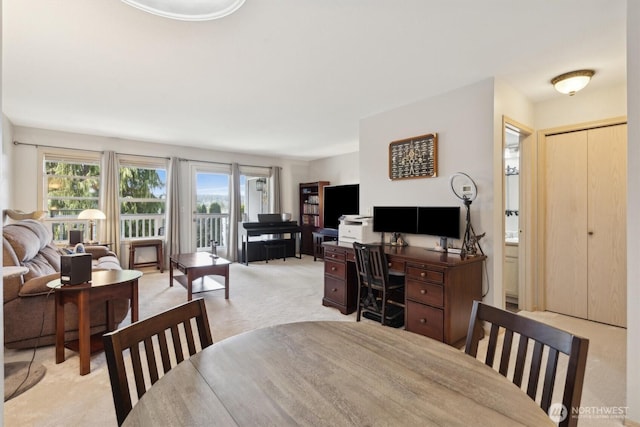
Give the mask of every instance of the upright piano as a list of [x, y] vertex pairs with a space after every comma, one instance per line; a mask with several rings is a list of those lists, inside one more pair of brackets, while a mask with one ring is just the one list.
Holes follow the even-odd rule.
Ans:
[[[248, 265], [249, 260], [259, 260], [266, 259], [266, 254], [264, 248], [265, 245], [273, 243], [281, 243], [284, 248], [284, 256], [294, 256], [301, 258], [300, 248], [301, 228], [296, 221], [282, 221], [279, 214], [258, 214], [259, 222], [241, 222], [238, 227], [239, 233], [239, 240], [241, 244], [239, 257], [242, 262]], [[264, 237], [260, 239], [255, 239], [255, 237]]]

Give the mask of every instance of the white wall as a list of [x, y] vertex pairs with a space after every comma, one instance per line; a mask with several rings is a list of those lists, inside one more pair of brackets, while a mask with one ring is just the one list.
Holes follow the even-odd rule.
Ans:
[[359, 152], [350, 153], [312, 161], [309, 163], [309, 182], [320, 181], [329, 181], [331, 185], [355, 184], [360, 182]]
[[637, 362], [640, 351], [640, 312], [638, 308], [640, 301], [640, 263], [638, 263], [638, 254], [640, 254], [640, 221], [637, 216], [640, 211], [640, 196], [637, 191], [637, 185], [640, 181], [640, 2], [633, 0], [628, 0], [627, 47], [628, 104], [628, 159], [627, 258], [627, 306], [627, 371], [626, 382], [628, 414], [626, 418], [640, 424], [640, 366]]
[[10, 161], [13, 151], [13, 145], [11, 141], [13, 140], [13, 126], [3, 113], [2, 116], [2, 156], [0, 168], [0, 208], [13, 208], [13, 189], [11, 183], [11, 178], [13, 171], [13, 165]]
[[[488, 233], [480, 242], [484, 251], [491, 261], [496, 238], [493, 228], [493, 198], [494, 94], [494, 79], [488, 79], [465, 87], [370, 117], [362, 119], [360, 125], [360, 212], [366, 214], [376, 205], [462, 206], [461, 216], [465, 217], [463, 204], [450, 190], [449, 176], [460, 171], [469, 174], [477, 183], [479, 196], [472, 204], [472, 223], [477, 234]], [[388, 176], [388, 148], [390, 142], [429, 133], [438, 133], [438, 176], [433, 178], [399, 180], [391, 181]], [[437, 237], [409, 235], [405, 238], [411, 246], [433, 247]], [[493, 283], [493, 266], [487, 262], [488, 283]], [[487, 297], [489, 301], [493, 301], [493, 285]], [[502, 243], [502, 235], [498, 236]]]
[[577, 124], [624, 116], [627, 114], [627, 84], [623, 82], [616, 85], [592, 91], [589, 86], [573, 96], [558, 94], [558, 96], [547, 101], [535, 104], [535, 128], [541, 130], [569, 125]]

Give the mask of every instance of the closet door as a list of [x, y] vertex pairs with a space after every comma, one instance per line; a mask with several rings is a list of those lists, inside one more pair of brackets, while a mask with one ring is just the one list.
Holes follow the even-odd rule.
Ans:
[[588, 256], [588, 319], [620, 326], [626, 326], [626, 234], [627, 142], [627, 125], [618, 125], [588, 130]]
[[588, 276], [587, 269], [587, 131], [580, 131], [547, 136], [543, 154], [546, 203], [544, 215], [545, 226], [544, 251], [545, 256], [544, 283], [546, 309], [552, 311], [586, 319], [588, 314], [587, 285]]

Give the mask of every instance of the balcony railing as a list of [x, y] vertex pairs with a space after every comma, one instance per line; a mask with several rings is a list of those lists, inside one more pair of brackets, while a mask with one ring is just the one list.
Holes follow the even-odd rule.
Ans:
[[[130, 214], [120, 216], [120, 235], [123, 240], [131, 240], [162, 237], [166, 234], [165, 215], [161, 214]], [[216, 241], [219, 248], [226, 248], [227, 244], [229, 220], [227, 214], [210, 214], [200, 213], [195, 215], [195, 237], [197, 250], [205, 250], [211, 248], [211, 241]], [[69, 241], [69, 230], [88, 230], [87, 221], [83, 221], [76, 218], [67, 218], [59, 216], [48, 220], [53, 234], [54, 241], [60, 242]]]
[[228, 214], [217, 213], [213, 214], [198, 213], [194, 215], [196, 248], [199, 250], [210, 248], [211, 244], [211, 240], [217, 242], [217, 246], [227, 248], [228, 228], [229, 219]]
[[165, 235], [165, 214], [120, 214], [120, 233], [121, 239], [126, 240], [146, 238], [153, 238]]

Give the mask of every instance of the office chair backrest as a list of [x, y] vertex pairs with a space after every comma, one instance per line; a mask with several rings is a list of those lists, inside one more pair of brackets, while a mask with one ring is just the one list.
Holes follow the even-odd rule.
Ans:
[[493, 367], [497, 348], [499, 331], [501, 327], [505, 330], [500, 357], [499, 373], [508, 378], [514, 333], [520, 335], [512, 381], [516, 386], [521, 387], [526, 363], [529, 340], [533, 341], [533, 351], [529, 360], [527, 393], [535, 402], [543, 359], [544, 346], [548, 348], [540, 405], [545, 412], [549, 412], [556, 377], [559, 353], [563, 353], [569, 356], [562, 400], [566, 417], [560, 422], [559, 426], [576, 426], [578, 417], [572, 416], [572, 408], [577, 410], [580, 406], [589, 340], [520, 315], [496, 308], [474, 300], [466, 342], [465, 352], [473, 357], [477, 356], [479, 339], [484, 335], [482, 321], [489, 322], [491, 326], [485, 364]]
[[359, 284], [364, 285], [381, 288], [385, 286], [388, 282], [388, 267], [385, 253], [381, 245], [373, 244], [365, 244], [354, 242], [355, 261]]
[[[145, 373], [147, 373], [152, 385], [173, 367], [185, 359], [183, 340], [185, 340], [189, 356], [213, 343], [207, 316], [204, 300], [199, 298], [107, 334], [103, 336], [105, 351], [118, 425], [121, 425], [132, 408], [132, 404], [125, 364], [124, 354], [126, 349], [130, 350], [132, 368], [138, 399], [145, 393], [148, 388], [145, 382]], [[195, 319], [199, 346], [195, 339], [191, 319]], [[158, 366], [156, 352], [158, 348], [162, 367]], [[145, 344], [142, 356], [140, 350], [141, 344]], [[166, 339], [168, 331], [170, 341]]]

